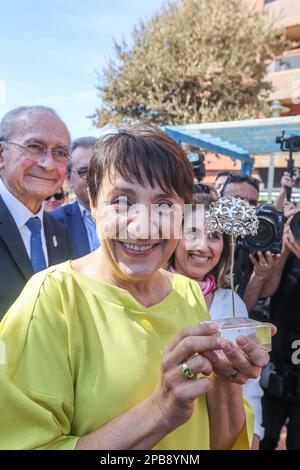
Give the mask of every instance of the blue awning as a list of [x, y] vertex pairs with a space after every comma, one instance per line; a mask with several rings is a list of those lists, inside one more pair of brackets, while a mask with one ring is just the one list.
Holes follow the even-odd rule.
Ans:
[[[173, 126], [166, 126], [165, 129], [171, 136], [171, 131], [188, 136], [184, 139], [190, 139], [190, 143], [195, 146], [198, 140], [198, 147], [209, 150], [212, 150], [203, 144], [210, 142], [202, 136], [208, 136], [212, 139], [211, 143], [213, 144], [213, 139], [217, 138], [220, 139], [217, 152], [226, 155], [243, 160], [251, 155], [278, 153], [280, 152], [280, 147], [275, 141], [276, 137], [281, 135], [283, 129], [288, 137], [291, 135], [300, 135], [300, 116], [290, 116], [286, 117], [282, 117], [235, 121], [231, 121]], [[228, 144], [239, 147], [239, 151], [235, 152], [233, 147], [233, 153], [236, 153], [236, 157], [228, 153]], [[226, 143], [222, 151], [222, 142]], [[241, 152], [242, 158], [237, 155]]]
[[247, 151], [235, 144], [223, 140], [216, 136], [214, 137], [207, 133], [191, 132], [187, 127], [189, 126], [165, 126], [164, 129], [170, 136], [174, 138], [177, 142], [189, 144], [202, 149], [216, 153], [219, 153], [233, 158], [237, 158], [252, 163], [253, 160]]

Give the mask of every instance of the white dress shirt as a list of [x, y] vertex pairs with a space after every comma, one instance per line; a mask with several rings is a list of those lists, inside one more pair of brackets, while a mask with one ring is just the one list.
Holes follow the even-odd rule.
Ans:
[[41, 222], [41, 232], [42, 246], [47, 266], [49, 265], [47, 249], [44, 229], [43, 222], [43, 215], [44, 211], [42, 207], [38, 213], [34, 214], [22, 203], [10, 192], [4, 184], [2, 180], [0, 180], [0, 194], [7, 208], [11, 214], [17, 226], [25, 246], [27, 252], [30, 259], [30, 246], [31, 232], [27, 226], [26, 227], [26, 222], [32, 217], [38, 217]]

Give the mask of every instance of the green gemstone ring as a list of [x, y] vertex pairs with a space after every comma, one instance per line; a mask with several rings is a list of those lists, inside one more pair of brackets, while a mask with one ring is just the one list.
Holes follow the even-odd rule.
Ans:
[[183, 374], [186, 378], [191, 379], [195, 377], [190, 367], [185, 363], [183, 363], [182, 366], [182, 370]]

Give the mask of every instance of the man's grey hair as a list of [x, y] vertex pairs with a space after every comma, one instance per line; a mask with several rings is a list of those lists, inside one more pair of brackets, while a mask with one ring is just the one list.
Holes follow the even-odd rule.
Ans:
[[82, 137], [78, 138], [73, 141], [72, 142], [70, 146], [70, 154], [72, 154], [77, 147], [89, 148], [93, 147], [97, 140], [97, 138], [92, 136], [85, 136], [87, 137]]
[[50, 107], [39, 105], [32, 105], [30, 106], [21, 106], [13, 109], [5, 114], [0, 122], [0, 142], [3, 141], [9, 140], [11, 135], [14, 130], [14, 123], [17, 118], [21, 115], [38, 111], [44, 111], [52, 114], [62, 121], [67, 130], [67, 127], [60, 117], [54, 109]]

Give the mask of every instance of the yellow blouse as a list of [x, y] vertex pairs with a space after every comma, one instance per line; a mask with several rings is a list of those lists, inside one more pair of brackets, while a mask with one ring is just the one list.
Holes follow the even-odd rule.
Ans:
[[[174, 275], [173, 290], [160, 303], [147, 308], [142, 305], [126, 290], [95, 280], [74, 270], [68, 261], [33, 276], [0, 325], [0, 414], [1, 418], [0, 435], [0, 449], [74, 449], [80, 436], [94, 431], [151, 395], [159, 379], [162, 352], [181, 328], [210, 318], [200, 289], [197, 283], [179, 275]], [[203, 395], [197, 400], [192, 418], [188, 422], [166, 437], [157, 445], [156, 449], [209, 449], [209, 425], [206, 399]], [[253, 419], [250, 418], [234, 448], [247, 449], [252, 438]]]

